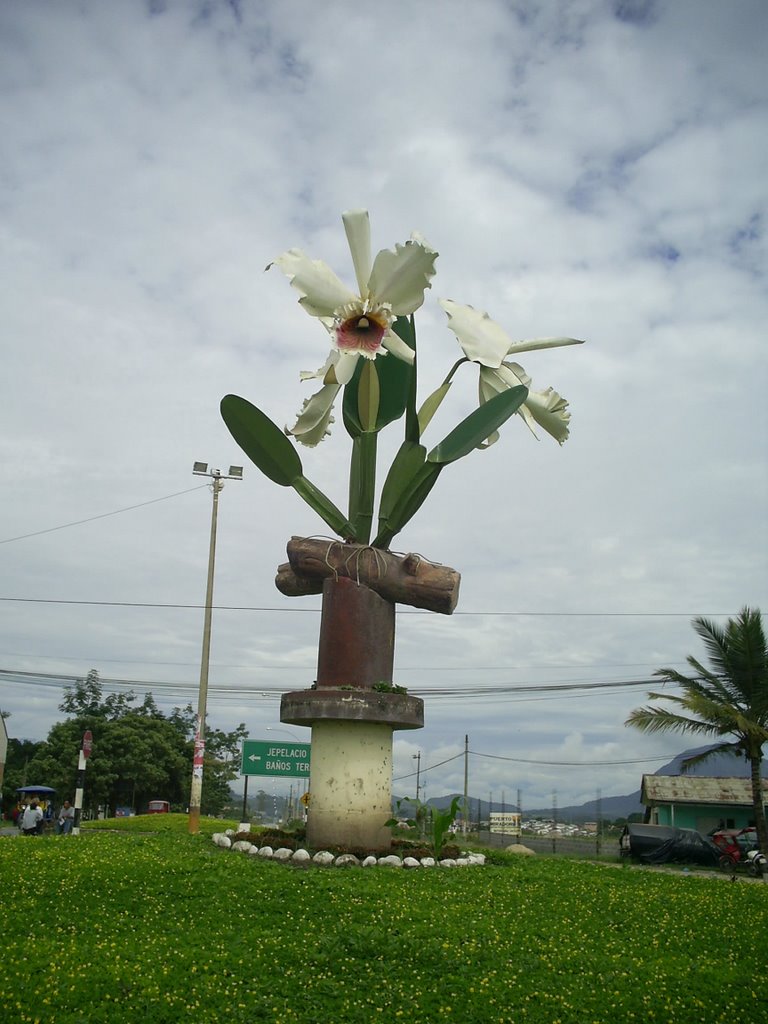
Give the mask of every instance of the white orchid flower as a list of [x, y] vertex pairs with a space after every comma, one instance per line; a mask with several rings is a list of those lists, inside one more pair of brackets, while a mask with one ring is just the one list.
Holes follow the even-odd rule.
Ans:
[[[334, 421], [332, 414], [333, 406], [341, 385], [334, 381], [329, 383], [324, 383], [320, 390], [304, 402], [297, 420], [292, 428], [285, 427], [285, 433], [292, 436], [305, 445], [315, 447], [330, 431], [330, 426]], [[314, 373], [303, 371], [300, 375], [301, 380], [320, 379], [324, 381], [339, 359], [339, 353], [332, 350], [325, 364]]]
[[[550, 387], [543, 391], [529, 391], [528, 397], [518, 411], [535, 437], [537, 435], [533, 424], [537, 423], [562, 445], [569, 435], [570, 414], [567, 401]], [[481, 366], [479, 386], [481, 404], [505, 390], [522, 384], [530, 389], [531, 379], [519, 364], [505, 361], [498, 367]], [[488, 447], [499, 439], [498, 431], [494, 431], [480, 447]]]
[[[366, 210], [347, 211], [342, 215], [357, 282], [358, 294], [349, 289], [324, 262], [311, 260], [299, 249], [290, 249], [272, 262], [286, 274], [292, 286], [301, 294], [300, 303], [308, 313], [321, 321], [331, 336], [333, 349], [322, 376], [324, 389], [305, 402], [297, 427], [303, 418], [314, 423], [311, 431], [290, 430], [302, 443], [317, 444], [326, 431], [317, 436], [317, 427], [324, 416], [327, 427], [335, 393], [330, 397], [329, 386], [341, 387], [351, 380], [359, 357], [373, 360], [389, 353], [409, 363], [413, 363], [414, 353], [391, 328], [396, 317], [410, 315], [422, 305], [425, 291], [430, 285], [437, 253], [415, 234], [404, 244], [397, 244], [394, 250], [383, 250], [371, 261], [369, 216]], [[321, 375], [303, 374], [304, 379]]]
[[[570, 414], [567, 401], [550, 387], [543, 391], [530, 391], [531, 379], [519, 364], [505, 361], [505, 357], [522, 352], [584, 343], [579, 339], [560, 337], [513, 341], [489, 315], [468, 305], [461, 305], [451, 300], [438, 299], [439, 304], [448, 315], [448, 326], [454, 332], [467, 359], [480, 364], [479, 394], [481, 404], [507, 389], [522, 384], [529, 388], [529, 396], [518, 411], [536, 437], [536, 423], [562, 445], [569, 435]], [[498, 441], [498, 432], [493, 432], [481, 447], [486, 447]]]

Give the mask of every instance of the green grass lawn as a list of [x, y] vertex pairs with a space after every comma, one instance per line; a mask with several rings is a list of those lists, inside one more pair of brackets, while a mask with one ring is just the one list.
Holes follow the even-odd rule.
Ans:
[[186, 818], [156, 816], [106, 824], [116, 829], [84, 829], [79, 837], [0, 839], [0, 883], [5, 899], [0, 966], [0, 1021], [62, 1024], [89, 1021], [132, 1024], [238, 1022], [281, 1024], [537, 1022], [544, 1024], [590, 1022], [654, 1024], [768, 1021], [768, 886], [551, 858], [507, 859], [508, 863], [483, 867], [414, 870], [293, 868], [215, 848], [208, 835], [227, 823], [203, 821], [199, 837], [185, 834]]

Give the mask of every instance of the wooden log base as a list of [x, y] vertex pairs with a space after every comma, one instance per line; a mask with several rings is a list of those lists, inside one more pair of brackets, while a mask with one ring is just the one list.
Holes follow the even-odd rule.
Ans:
[[287, 546], [289, 562], [278, 567], [275, 583], [278, 590], [286, 596], [303, 596], [322, 593], [323, 579], [343, 577], [368, 587], [387, 600], [444, 614], [451, 614], [457, 606], [461, 576], [456, 570], [427, 560], [416, 554], [398, 555], [372, 547], [313, 538], [292, 537]]

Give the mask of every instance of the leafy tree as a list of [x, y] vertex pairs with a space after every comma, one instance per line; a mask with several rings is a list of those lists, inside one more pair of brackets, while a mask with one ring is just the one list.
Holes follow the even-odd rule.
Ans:
[[196, 721], [196, 716], [191, 704], [187, 704], [184, 708], [174, 707], [168, 718], [184, 735], [194, 736]]
[[64, 688], [64, 697], [58, 708], [66, 714], [82, 718], [108, 718], [108, 710], [103, 699], [103, 687], [97, 670], [91, 668], [85, 679], [77, 680], [74, 685]]
[[136, 709], [136, 713], [148, 717], [161, 718], [165, 717], [159, 709], [151, 693], [147, 693], [141, 705]]
[[39, 750], [45, 745], [41, 742], [9, 737], [6, 758], [2, 789], [2, 807], [4, 815], [9, 816], [16, 805], [18, 797], [17, 788], [26, 785], [47, 784], [42, 778], [38, 779], [34, 773], [34, 769], [30, 772], [29, 767]]
[[[93, 751], [88, 761], [84, 792], [84, 810], [95, 814], [100, 806], [113, 812], [118, 805], [143, 809], [152, 798], [167, 799], [175, 809], [184, 810], [188, 807], [191, 782], [195, 717], [192, 707], [175, 708], [165, 717], [149, 692], [137, 707], [134, 692], [104, 694], [98, 671], [92, 669], [85, 678], [66, 688], [60, 708], [68, 717], [52, 726], [45, 743], [10, 741], [4, 789], [7, 808], [9, 799], [15, 804], [15, 787], [25, 784], [45, 784], [57, 789], [57, 800], [74, 799], [79, 753], [85, 730], [93, 733]], [[241, 741], [248, 735], [243, 723], [230, 733], [211, 728], [207, 729], [202, 811], [209, 814], [219, 814], [230, 802], [229, 784], [239, 773]]]
[[655, 674], [682, 687], [682, 696], [651, 692], [648, 698], [671, 702], [675, 707], [646, 706], [633, 711], [625, 723], [647, 732], [679, 731], [713, 737], [734, 737], [731, 741], [718, 743], [707, 751], [682, 761], [683, 771], [715, 754], [727, 753], [744, 756], [750, 765], [753, 806], [760, 850], [768, 854], [768, 834], [761, 781], [762, 747], [768, 740], [768, 652], [760, 611], [745, 607], [735, 619], [729, 619], [724, 629], [708, 619], [699, 617], [693, 620], [694, 629], [704, 643], [712, 668], [707, 668], [691, 655], [686, 659], [696, 675], [686, 676], [670, 668], [659, 669]]

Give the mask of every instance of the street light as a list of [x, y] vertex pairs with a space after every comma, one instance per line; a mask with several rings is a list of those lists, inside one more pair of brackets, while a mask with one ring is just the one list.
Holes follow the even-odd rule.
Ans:
[[199, 691], [194, 748], [189, 814], [189, 834], [196, 834], [199, 830], [203, 776], [205, 741], [205, 721], [206, 717], [213, 592], [218, 502], [218, 495], [224, 485], [224, 479], [242, 480], [243, 469], [239, 466], [230, 466], [228, 474], [223, 474], [217, 469], [208, 470], [208, 463], [194, 462], [192, 474], [211, 477], [213, 498], [206, 597]]
[[294, 738], [303, 743], [308, 741], [303, 739], [296, 733], [291, 730], [278, 727], [266, 727], [266, 731], [280, 731], [292, 736]]

